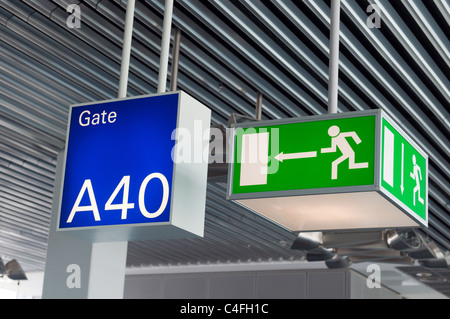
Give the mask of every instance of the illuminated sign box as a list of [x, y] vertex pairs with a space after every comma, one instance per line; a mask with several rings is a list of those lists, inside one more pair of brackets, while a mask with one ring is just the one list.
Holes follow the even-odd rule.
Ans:
[[[210, 122], [210, 110], [183, 91], [74, 105], [70, 109], [59, 216], [57, 225], [59, 231], [66, 231], [74, 235], [90, 241], [110, 241], [160, 239], [203, 236], [207, 173], [207, 161], [177, 161], [180, 129], [189, 132], [209, 132]], [[200, 135], [198, 139], [183, 144], [184, 151], [194, 155], [204, 150], [209, 141]]]
[[281, 120], [263, 121], [239, 124], [234, 127], [231, 147], [233, 162], [229, 166], [228, 198], [294, 231], [312, 231], [352, 229], [376, 229], [427, 226], [428, 220], [428, 163], [428, 157], [397, 125], [380, 110], [370, 110]]

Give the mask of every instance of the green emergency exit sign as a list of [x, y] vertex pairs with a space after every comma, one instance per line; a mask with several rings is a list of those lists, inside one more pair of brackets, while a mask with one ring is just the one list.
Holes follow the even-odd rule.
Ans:
[[427, 161], [427, 156], [404, 134], [385, 118], [383, 118], [381, 131], [382, 137], [382, 144], [381, 155], [382, 160], [381, 167], [381, 181], [380, 185], [381, 189], [393, 199], [405, 206], [405, 209], [410, 210], [416, 214], [423, 220], [427, 219], [428, 168]]
[[[284, 224], [287, 215], [294, 217], [296, 226], [310, 224], [305, 230], [319, 230], [311, 224], [312, 219], [321, 219], [320, 225], [325, 225], [323, 219], [327, 205], [318, 202], [315, 206], [313, 200], [322, 201], [332, 200], [335, 204], [329, 206], [331, 210], [339, 210], [338, 219], [344, 221], [345, 210], [352, 214], [351, 226], [333, 227], [332, 218], [326, 229], [389, 227], [389, 211], [401, 211], [403, 216], [396, 215], [396, 227], [427, 226], [427, 156], [401, 129], [380, 110], [352, 112], [283, 120], [265, 121], [241, 124], [235, 127], [232, 146], [233, 158], [229, 173], [228, 197], [256, 211], [267, 211], [270, 218]], [[356, 226], [355, 220], [362, 217], [367, 212], [375, 216], [363, 220], [363, 227]], [[314, 211], [314, 206], [320, 207], [313, 218], [308, 217], [308, 210]]]
[[[236, 130], [235, 166], [233, 184], [233, 193], [263, 192], [272, 191], [310, 189], [374, 184], [375, 134], [375, 115], [359, 117], [295, 123], [260, 127], [256, 130], [248, 129]], [[270, 147], [266, 158], [259, 148], [264, 143], [263, 138], [268, 138], [267, 143]], [[250, 155], [246, 160], [241, 156], [253, 153], [254, 159]], [[262, 181], [265, 176], [267, 180], [259, 184], [258, 177]], [[263, 165], [267, 165], [267, 174], [261, 173], [266, 169]], [[255, 138], [255, 143], [250, 142]]]

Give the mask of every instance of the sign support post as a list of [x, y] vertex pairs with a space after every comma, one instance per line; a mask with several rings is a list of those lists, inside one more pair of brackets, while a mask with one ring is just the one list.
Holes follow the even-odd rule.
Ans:
[[[56, 232], [56, 222], [58, 218], [59, 201], [60, 197], [58, 193], [61, 189], [62, 162], [63, 152], [58, 155], [58, 162], [55, 187], [47, 255], [42, 298], [88, 298], [93, 299], [97, 298], [122, 299], [123, 295], [128, 241], [119, 242], [91, 243], [73, 237], [69, 235]], [[120, 80], [118, 98], [125, 98], [127, 91], [134, 14], [135, 0], [128, 0], [126, 14]]]
[[165, 0], [165, 9], [163, 23], [163, 29], [161, 47], [160, 65], [159, 67], [158, 84], [157, 93], [162, 93], [166, 91], [167, 72], [169, 55], [170, 39], [172, 19], [173, 4], [173, 0]]
[[48, 243], [42, 298], [47, 299], [122, 299], [123, 295], [127, 250], [127, 242], [93, 243], [56, 231], [56, 227], [58, 216], [60, 193], [62, 189], [61, 184], [63, 169], [64, 152], [59, 152], [58, 157], [54, 197]]
[[328, 101], [328, 113], [337, 113], [338, 103], [338, 80], [339, 58], [339, 41], [340, 7], [340, 0], [332, 0], [331, 3], [330, 26], [330, 36], [329, 59], [329, 78]]
[[[70, 105], [65, 151], [58, 156], [58, 161], [43, 293], [43, 298], [123, 298], [128, 241], [143, 240], [202, 237], [204, 232], [207, 172], [208, 162], [203, 159], [203, 150], [208, 146], [211, 111], [202, 104], [183, 91], [133, 97], [126, 97], [129, 60], [131, 42], [134, 2], [128, 1], [119, 94], [118, 99]], [[166, 8], [167, 14], [170, 19], [172, 8]]]

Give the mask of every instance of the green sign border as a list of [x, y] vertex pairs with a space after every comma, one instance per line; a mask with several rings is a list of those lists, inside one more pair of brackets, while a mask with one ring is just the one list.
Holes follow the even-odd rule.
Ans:
[[[284, 119], [252, 122], [240, 123], [232, 126], [233, 131], [230, 137], [231, 141], [229, 150], [230, 154], [229, 158], [233, 159], [229, 164], [228, 175], [227, 198], [232, 200], [271, 197], [324, 194], [339, 193], [362, 191], [377, 191], [378, 175], [377, 173], [380, 169], [380, 162], [378, 158], [377, 151], [379, 147], [379, 122], [380, 110], [369, 110], [367, 111], [358, 111], [341, 113], [318, 115]], [[252, 193], [233, 193], [233, 184], [234, 166], [236, 129], [241, 128], [251, 128], [289, 124], [307, 122], [311, 122], [340, 119], [362, 117], [368, 116], [375, 116], [375, 126], [374, 173], [374, 184], [369, 185], [347, 186], [302, 189], [294, 190], [289, 190], [271, 191]]]
[[[422, 150], [420, 146], [409, 137], [400, 126], [395, 123], [385, 112], [381, 112], [381, 115], [378, 121], [378, 124], [380, 127], [378, 131], [379, 136], [377, 138], [380, 142], [378, 151], [380, 164], [377, 178], [378, 182], [377, 183], [379, 191], [383, 196], [408, 213], [411, 217], [422, 225], [428, 228], [428, 189], [429, 191], [428, 174], [429, 169], [428, 160], [428, 155]], [[383, 185], [382, 181], [382, 177], [383, 171], [381, 165], [383, 150], [382, 139], [382, 135], [383, 119], [396, 130], [418, 153], [425, 158], [426, 164], [425, 163], [426, 168], [425, 173], [423, 177], [425, 180], [426, 186], [426, 190], [424, 195], [425, 203], [425, 216], [423, 217], [418, 214], [409, 207], [387, 189]]]

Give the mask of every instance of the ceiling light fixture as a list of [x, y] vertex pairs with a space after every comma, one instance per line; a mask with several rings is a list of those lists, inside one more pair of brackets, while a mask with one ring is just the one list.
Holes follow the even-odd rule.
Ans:
[[416, 232], [412, 229], [408, 229], [404, 230], [392, 230], [387, 232], [387, 242], [390, 247], [396, 250], [401, 250], [399, 251], [417, 249], [421, 246], [422, 242]]
[[292, 244], [291, 249], [300, 250], [310, 250], [319, 247], [319, 246], [322, 242], [322, 233], [320, 232], [306, 232], [304, 233], [299, 233], [297, 238], [296, 238]]
[[334, 250], [319, 246], [319, 247], [312, 249], [307, 251], [306, 256], [306, 260], [310, 262], [317, 261], [324, 261], [329, 260], [336, 256], [336, 254]]
[[6, 274], [7, 277], [13, 280], [27, 280], [26, 274], [16, 259], [13, 259], [5, 264], [4, 263], [2, 258], [0, 256], [0, 278], [1, 278]]
[[345, 268], [349, 267], [352, 263], [352, 261], [347, 257], [349, 256], [343, 256], [335, 255], [334, 257], [330, 259], [325, 261], [327, 268], [332, 269], [338, 269]]
[[423, 259], [418, 261], [418, 262], [422, 267], [436, 269], [447, 269], [448, 267], [446, 259], [442, 259], [437, 258], [433, 259]]

